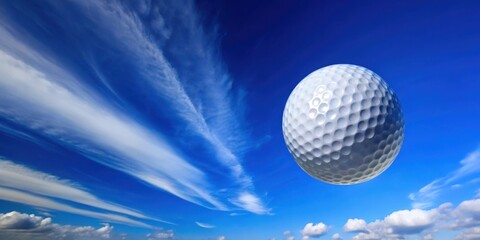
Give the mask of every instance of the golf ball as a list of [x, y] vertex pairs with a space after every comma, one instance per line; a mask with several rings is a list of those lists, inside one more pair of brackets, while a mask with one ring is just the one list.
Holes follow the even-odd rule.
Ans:
[[325, 67], [315, 71], [303, 79], [295, 88], [289, 97], [284, 110], [282, 124], [284, 139], [289, 150], [300, 167], [311, 176], [325, 182], [344, 185], [364, 182], [377, 176], [390, 166], [399, 152], [403, 141], [404, 131], [404, 122], [398, 99], [382, 78], [370, 70], [360, 66], [345, 64], [338, 64]]

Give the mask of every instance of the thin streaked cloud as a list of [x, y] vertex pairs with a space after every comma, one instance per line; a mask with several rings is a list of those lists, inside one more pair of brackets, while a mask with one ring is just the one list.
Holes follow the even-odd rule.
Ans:
[[[5, 19], [0, 28], [3, 37], [0, 43], [0, 72], [3, 76], [0, 80], [0, 93], [10, 93], [0, 95], [0, 113], [4, 119], [27, 128], [85, 156], [90, 159], [132, 176], [187, 201], [212, 209], [223, 210], [244, 210], [259, 214], [265, 214], [271, 212], [256, 194], [254, 184], [242, 165], [242, 156], [248, 147], [248, 139], [239, 109], [243, 108], [241, 92], [234, 93], [233, 83], [217, 55], [215, 39], [200, 27], [201, 23], [190, 1], [186, 2], [191, 11], [175, 17], [162, 12], [160, 8], [146, 12], [143, 1], [134, 12], [118, 2], [86, 1], [75, 1], [67, 3], [77, 10], [84, 20], [97, 23], [90, 25], [89, 33], [98, 35], [100, 45], [103, 40], [108, 48], [119, 49], [130, 57], [126, 63], [140, 77], [136, 83], [139, 89], [152, 97], [144, 101], [153, 101], [161, 113], [167, 105], [176, 124], [185, 129], [186, 139], [199, 136], [205, 141], [195, 141], [213, 155], [210, 159], [229, 171], [219, 171], [204, 167], [202, 160], [183, 154], [182, 148], [160, 131], [150, 129], [147, 120], [118, 104], [126, 101], [116, 89], [114, 82], [98, 64], [98, 60], [86, 50], [80, 58], [109, 92], [111, 99], [104, 96], [88, 85], [86, 80], [63, 65], [45, 49], [31, 47], [41, 45], [37, 40], [9, 25], [9, 21]], [[179, 38], [188, 39], [190, 35], [198, 36], [187, 45], [192, 47], [191, 51], [166, 54], [159, 39]], [[169, 33], [168, 21], [176, 21], [183, 31]], [[186, 82], [192, 82], [209, 91], [193, 91]], [[230, 181], [210, 182], [212, 172]], [[191, 62], [187, 72], [185, 66], [172, 63], [172, 59], [177, 63], [187, 59]], [[147, 15], [152, 19], [163, 19], [165, 24], [152, 20], [147, 23], [141, 20]], [[75, 28], [75, 21], [65, 21], [64, 29]], [[25, 138], [29, 136], [4, 127], [15, 136]], [[46, 5], [52, 5], [59, 11], [63, 6], [46, 0]], [[179, 10], [181, 5], [170, 3], [172, 9]], [[37, 139], [27, 138], [34, 143]], [[21, 111], [26, 108], [33, 111]]]
[[199, 222], [197, 222], [199, 221], [195, 222], [199, 227], [206, 228], [208, 229], [215, 228], [215, 226], [211, 224]]
[[97, 219], [101, 219], [106, 221], [124, 224], [134, 226], [148, 228], [153, 228], [153, 226], [121, 215], [108, 213], [104, 213], [88, 210], [80, 209], [51, 199], [46, 197], [37, 196], [37, 195], [4, 187], [0, 187], [0, 199], [2, 200], [15, 202], [37, 207], [40, 207], [52, 210], [60, 211], [89, 217]]
[[[108, 36], [111, 43], [119, 47], [135, 60], [133, 64], [145, 80], [138, 83], [146, 93], [151, 94], [153, 100], [163, 99], [168, 101], [176, 121], [185, 123], [180, 125], [184, 129], [189, 129], [188, 134], [194, 134], [203, 138], [207, 147], [213, 149], [217, 161], [229, 169], [234, 184], [239, 186], [240, 190], [236, 193], [231, 194], [235, 196], [231, 202], [241, 208], [261, 214], [269, 213], [269, 209], [259, 200], [259, 207], [247, 209], [241, 199], [247, 190], [250, 195], [255, 195], [252, 179], [245, 171], [241, 163], [242, 152], [247, 148], [248, 137], [246, 135], [239, 111], [244, 106], [238, 106], [238, 99], [233, 99], [232, 95], [242, 98], [240, 93], [236, 94], [232, 88], [233, 83], [217, 55], [215, 47], [215, 39], [203, 30], [194, 9], [193, 2], [187, 0], [181, 4], [171, 4], [170, 9], [164, 13], [158, 8], [144, 13], [143, 9], [148, 9], [149, 2], [140, 1], [138, 12], [130, 12], [120, 5], [98, 1], [82, 1], [77, 3], [80, 8], [85, 8], [96, 13], [87, 15], [92, 22], [99, 23], [94, 32], [102, 33], [98, 37]], [[188, 47], [188, 52], [173, 54], [172, 59], [179, 62], [189, 62], [188, 67], [174, 66], [166, 56], [167, 49], [162, 48], [155, 40], [160, 41], [176, 37], [175, 41], [189, 41], [178, 43], [180, 48]], [[173, 18], [177, 19], [179, 24], [184, 31], [170, 34], [168, 23]], [[142, 20], [142, 16], [151, 19], [147, 26]], [[148, 35], [146, 29], [153, 29], [154, 35]], [[198, 87], [192, 91], [188, 86], [193, 85]], [[174, 11], [179, 11], [183, 14], [171, 15]], [[155, 104], [161, 112], [164, 106]], [[198, 91], [199, 87], [209, 91]], [[160, 20], [166, 23], [157, 24]], [[174, 49], [178, 46], [169, 46]]]
[[40, 172], [19, 164], [16, 164], [10, 161], [0, 159], [0, 186], [21, 191], [35, 194], [50, 198], [56, 198], [66, 200], [71, 202], [78, 203], [103, 210], [114, 212], [138, 218], [162, 221], [148, 216], [147, 216], [137, 211], [132, 210], [127, 207], [110, 203], [100, 199], [91, 193], [86, 189], [72, 182], [46, 173]]
[[409, 195], [409, 199], [413, 201], [412, 206], [415, 208], [426, 208], [430, 207], [435, 204], [436, 199], [440, 196], [446, 191], [453, 188], [459, 188], [465, 185], [478, 183], [478, 178], [472, 174], [480, 172], [480, 151], [478, 149], [468, 154], [465, 158], [460, 161], [460, 167], [449, 173], [445, 176], [434, 180], [426, 185], [416, 192]]

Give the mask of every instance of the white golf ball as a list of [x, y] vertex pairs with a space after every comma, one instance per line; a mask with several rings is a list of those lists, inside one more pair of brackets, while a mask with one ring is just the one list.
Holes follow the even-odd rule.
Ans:
[[301, 168], [313, 177], [325, 182], [336, 184], [354, 184], [369, 180], [377, 176], [390, 166], [399, 152], [403, 141], [404, 131], [404, 122], [398, 99], [381, 77], [368, 69], [359, 66], [344, 64], [338, 64], [325, 67], [315, 71], [303, 79], [295, 88], [289, 97], [284, 110], [282, 127], [284, 136], [288, 149]]

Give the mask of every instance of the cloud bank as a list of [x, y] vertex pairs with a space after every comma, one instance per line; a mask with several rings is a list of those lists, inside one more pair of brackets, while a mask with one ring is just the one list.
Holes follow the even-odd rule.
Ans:
[[109, 239], [111, 236], [111, 231], [113, 230], [113, 226], [106, 224], [103, 227], [95, 228], [91, 226], [81, 226], [61, 225], [53, 223], [51, 218], [46, 218], [32, 214], [26, 214], [13, 211], [8, 213], [0, 213], [0, 238], [5, 239], [28, 239], [37, 240], [60, 239], [78, 240], [87, 239]]
[[167, 231], [161, 230], [159, 230], [154, 233], [150, 233], [146, 235], [147, 240], [151, 240], [168, 239], [173, 239], [175, 238], [175, 234], [174, 234], [173, 230], [165, 230]]
[[[456, 235], [454, 240], [463, 240], [480, 239], [480, 199], [471, 199], [460, 202], [456, 207], [451, 203], [447, 202], [429, 210], [419, 209], [412, 209], [398, 210], [389, 214], [382, 219], [378, 219], [370, 222], [360, 218], [352, 218], [347, 220], [343, 226], [344, 233], [353, 234], [352, 240], [387, 240], [420, 239], [429, 240], [436, 239], [435, 235], [440, 235], [444, 232], [450, 232]], [[321, 222], [317, 224], [307, 223], [304, 228], [300, 230], [302, 237], [301, 239], [322, 238], [329, 232], [330, 228], [325, 224]], [[288, 239], [296, 239], [291, 231], [284, 231], [283, 236]], [[336, 240], [344, 239], [338, 232], [332, 235], [331, 239]]]
[[433, 239], [433, 235], [442, 231], [461, 231], [455, 239], [470, 239], [467, 237], [479, 236], [476, 232], [476, 228], [480, 222], [480, 199], [474, 199], [461, 202], [455, 209], [451, 203], [445, 203], [435, 208], [429, 210], [415, 209], [395, 211], [387, 216], [382, 220], [377, 220], [367, 223], [362, 219], [349, 219], [345, 224], [343, 229], [347, 232], [357, 233], [353, 238], [355, 240], [380, 239], [404, 239], [408, 236], [414, 236], [419, 235], [426, 239]]

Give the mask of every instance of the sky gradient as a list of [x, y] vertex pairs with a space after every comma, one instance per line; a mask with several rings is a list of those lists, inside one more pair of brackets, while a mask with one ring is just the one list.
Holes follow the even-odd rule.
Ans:
[[[0, 238], [23, 239], [329, 239], [480, 239], [480, 79], [480, 4], [474, 1], [441, 1], [434, 3], [411, 1], [389, 2], [265, 1], [142, 1], [47, 0], [43, 1], [0, 1]], [[299, 81], [316, 69], [339, 62], [367, 67], [384, 78], [400, 99], [406, 124], [404, 142], [399, 155], [390, 168], [373, 180], [352, 186], [330, 185], [311, 178], [299, 168], [285, 146], [281, 128], [283, 109], [290, 93]]]

